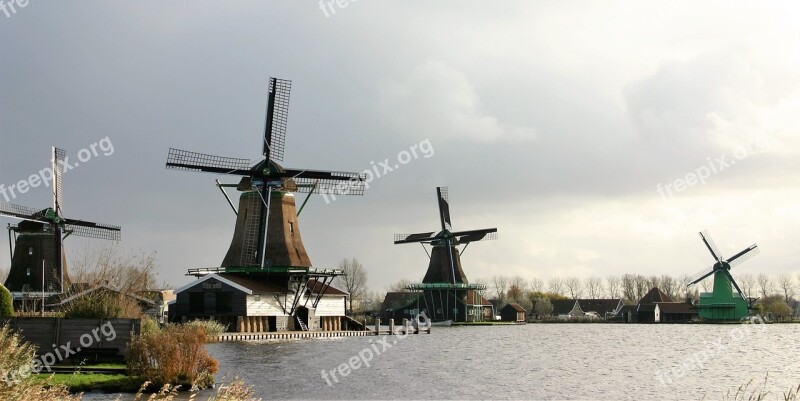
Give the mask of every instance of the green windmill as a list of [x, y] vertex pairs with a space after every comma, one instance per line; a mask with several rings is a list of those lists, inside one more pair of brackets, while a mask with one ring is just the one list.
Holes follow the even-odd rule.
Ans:
[[755, 300], [746, 297], [731, 275], [730, 269], [758, 254], [759, 250], [756, 243], [729, 258], [725, 259], [707, 232], [700, 232], [701, 239], [716, 261], [711, 267], [703, 270], [688, 280], [687, 285], [693, 285], [714, 274], [713, 291], [710, 293], [701, 293], [698, 304], [700, 318], [711, 321], [732, 321], [739, 320], [749, 315], [749, 310]]

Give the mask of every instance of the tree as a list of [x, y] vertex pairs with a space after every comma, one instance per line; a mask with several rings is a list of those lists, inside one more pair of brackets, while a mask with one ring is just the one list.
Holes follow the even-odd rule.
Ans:
[[561, 278], [557, 277], [553, 277], [548, 280], [548, 290], [550, 293], [557, 294], [561, 295], [563, 291], [563, 281]]
[[674, 301], [679, 301], [682, 296], [680, 293], [680, 287], [677, 280], [671, 276], [667, 275], [662, 275], [659, 280], [660, 284], [660, 289], [665, 293]]
[[773, 284], [771, 279], [769, 275], [762, 273], [757, 276], [757, 281], [759, 288], [761, 291], [761, 296], [763, 300], [773, 293]]
[[784, 301], [782, 296], [778, 295], [762, 298], [762, 303], [764, 306], [764, 311], [771, 313], [774, 319], [781, 321], [792, 316], [792, 310], [790, 306]]
[[388, 288], [388, 292], [408, 292], [410, 291], [406, 288], [413, 283], [409, 280], [405, 279], [401, 279], [394, 283], [390, 284]]
[[529, 287], [531, 291], [538, 292], [542, 292], [544, 289], [544, 285], [543, 281], [539, 278], [533, 278], [530, 282]]
[[551, 301], [546, 297], [535, 298], [534, 311], [536, 315], [540, 317], [544, 316], [548, 316], [552, 313], [553, 307]]
[[639, 275], [635, 275], [634, 279], [635, 281], [636, 299], [637, 301], [644, 297], [651, 288], [649, 285], [649, 280], [645, 276]]
[[0, 317], [10, 317], [14, 316], [13, 301], [12, 295], [8, 289], [1, 284], [0, 285]]
[[71, 266], [71, 278], [73, 282], [87, 283], [91, 286], [106, 284], [117, 287], [123, 293], [134, 293], [155, 288], [156, 283], [154, 271], [156, 263], [156, 252], [137, 251], [133, 253], [127, 252], [114, 245], [109, 245], [93, 251], [85, 252], [83, 256], [74, 261]]
[[577, 277], [571, 277], [564, 280], [564, 285], [569, 293], [570, 297], [573, 299], [577, 299], [581, 297], [582, 293], [582, 281]]
[[337, 281], [346, 291], [350, 293], [350, 310], [353, 311], [353, 300], [362, 300], [366, 290], [367, 274], [362, 265], [357, 259], [353, 258], [349, 259], [344, 257], [337, 267], [343, 271], [343, 275], [337, 277]]
[[623, 293], [625, 300], [629, 303], [636, 303], [641, 297], [637, 298], [636, 287], [636, 279], [634, 275], [628, 274], [624, 274], [621, 279], [621, 285]]
[[751, 274], [740, 274], [737, 282], [742, 290], [746, 298], [755, 298], [753, 292], [756, 282], [755, 277]]
[[608, 297], [614, 299], [619, 297], [621, 286], [620, 277], [613, 275], [606, 278], [606, 293]]
[[794, 283], [793, 279], [791, 275], [787, 273], [783, 273], [778, 276], [778, 284], [784, 296], [784, 301], [788, 304], [792, 299], [794, 295]]
[[505, 296], [506, 296], [509, 283], [508, 278], [504, 276], [495, 276], [492, 278], [493, 290], [494, 288], [495, 298], [498, 300], [503, 301]]
[[8, 275], [8, 270], [5, 268], [0, 268], [0, 283], [6, 282], [5, 281]]
[[589, 298], [593, 299], [597, 299], [601, 297], [602, 289], [602, 279], [595, 276], [591, 276], [586, 279], [585, 287], [589, 294]]

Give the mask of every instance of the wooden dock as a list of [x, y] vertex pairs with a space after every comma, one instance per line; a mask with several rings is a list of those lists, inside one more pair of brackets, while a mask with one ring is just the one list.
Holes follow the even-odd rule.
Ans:
[[218, 342], [245, 341], [276, 340], [286, 340], [316, 338], [337, 338], [388, 335], [401, 335], [431, 333], [431, 326], [418, 324], [417, 328], [408, 321], [404, 319], [403, 325], [395, 325], [393, 319], [388, 326], [382, 326], [378, 318], [375, 325], [364, 331], [290, 331], [268, 332], [244, 333], [224, 333], [213, 337], [213, 341]]

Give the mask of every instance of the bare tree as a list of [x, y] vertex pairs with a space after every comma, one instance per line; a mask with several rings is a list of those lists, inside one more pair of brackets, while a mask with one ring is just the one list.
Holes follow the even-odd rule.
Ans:
[[608, 297], [613, 299], [618, 298], [621, 288], [621, 282], [618, 276], [613, 275], [606, 278], [606, 293]]
[[88, 250], [71, 262], [71, 281], [75, 283], [86, 283], [91, 286], [106, 284], [116, 287], [123, 293], [135, 293], [139, 291], [152, 290], [157, 286], [154, 272], [156, 257], [156, 252], [149, 253], [142, 251], [131, 253], [124, 250], [115, 245], [109, 245], [92, 250]]
[[396, 282], [393, 283], [388, 286], [387, 292], [408, 292], [410, 291], [406, 288], [413, 283], [409, 280], [405, 279], [401, 279]]
[[534, 278], [530, 281], [529, 286], [530, 290], [534, 292], [541, 293], [544, 289], [544, 283], [541, 279], [537, 277], [538, 278]]
[[577, 277], [570, 277], [564, 280], [564, 285], [569, 293], [571, 299], [577, 299], [581, 297], [582, 293], [582, 281]]
[[548, 280], [548, 290], [549, 292], [554, 294], [561, 295], [563, 291], [563, 286], [564, 284], [562, 279], [558, 277], [553, 277]]
[[660, 279], [660, 289], [670, 297], [673, 301], [677, 301], [681, 298], [682, 294], [680, 294], [680, 287], [677, 281], [672, 276], [666, 275], [662, 275]]
[[8, 274], [8, 270], [5, 268], [0, 268], [0, 284], [4, 283], [6, 279]]
[[589, 298], [593, 299], [597, 299], [601, 297], [602, 289], [602, 279], [595, 276], [591, 276], [586, 279], [585, 283], [585, 287], [589, 294]]
[[762, 299], [766, 299], [770, 295], [773, 293], [774, 289], [772, 281], [770, 276], [766, 274], [762, 273], [757, 276], [757, 283], [760, 290]]
[[739, 275], [737, 282], [742, 290], [746, 298], [755, 298], [753, 291], [755, 287], [756, 283], [756, 279], [753, 275], [748, 273], [749, 274], [743, 274]]
[[495, 298], [502, 301], [506, 295], [509, 284], [509, 279], [505, 276], [495, 276], [492, 278], [492, 282], [495, 295]]
[[621, 279], [621, 285], [623, 293], [624, 298], [629, 302], [636, 302], [641, 298], [637, 298], [636, 285], [636, 276], [629, 274], [624, 274]]
[[783, 273], [778, 276], [778, 284], [784, 296], [784, 299], [787, 304], [793, 299], [794, 295], [794, 281], [791, 275], [787, 273]]
[[661, 287], [661, 281], [659, 277], [657, 276], [651, 276], [646, 279], [647, 283], [648, 290], [654, 288], [658, 288], [662, 290], [663, 291]]
[[353, 300], [362, 301], [366, 291], [367, 278], [367, 274], [362, 265], [357, 259], [353, 258], [350, 259], [346, 258], [341, 260], [337, 268], [342, 270], [344, 274], [340, 276], [337, 276], [337, 281], [346, 291], [350, 293], [350, 310], [353, 310]]
[[510, 279], [510, 284], [506, 296], [506, 302], [513, 302], [517, 303], [527, 310], [531, 312], [532, 304], [527, 295], [527, 284], [526, 280], [519, 276], [515, 276]]
[[645, 276], [639, 275], [635, 275], [635, 281], [636, 299], [637, 301], [644, 297], [651, 288], [649, 286], [649, 280]]
[[708, 293], [712, 291], [713, 287], [713, 276], [710, 277], [703, 280], [699, 283], [701, 288], [702, 288], [702, 291]]

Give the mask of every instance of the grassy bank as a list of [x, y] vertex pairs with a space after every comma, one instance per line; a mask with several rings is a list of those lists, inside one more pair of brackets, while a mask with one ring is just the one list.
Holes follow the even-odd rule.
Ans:
[[70, 393], [78, 393], [96, 390], [112, 393], [136, 393], [142, 386], [145, 380], [121, 374], [81, 373], [74, 373], [40, 374], [35, 377], [36, 382], [44, 387], [59, 386], [64, 386], [68, 389]]

